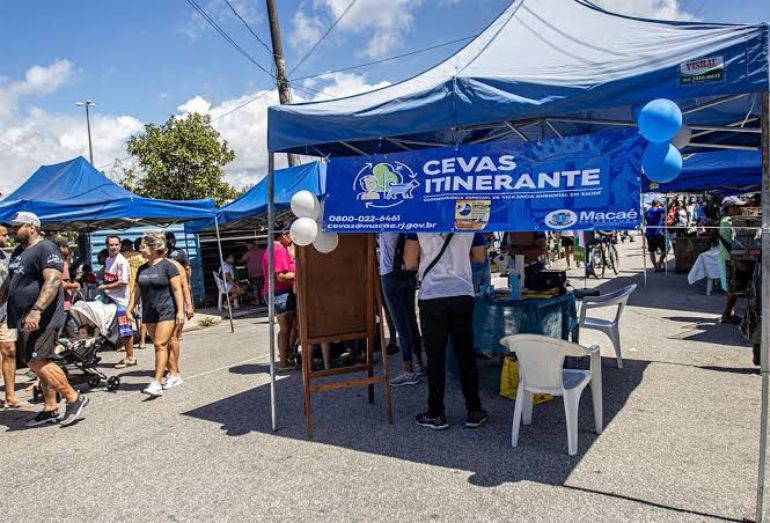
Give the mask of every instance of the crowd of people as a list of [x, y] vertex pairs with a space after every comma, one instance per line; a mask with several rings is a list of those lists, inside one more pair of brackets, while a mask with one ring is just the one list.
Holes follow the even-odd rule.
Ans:
[[[194, 313], [190, 282], [191, 267], [186, 253], [177, 247], [173, 233], [149, 233], [133, 242], [114, 235], [107, 236], [104, 251], [100, 254], [101, 270], [95, 275], [87, 263], [72, 268], [69, 241], [61, 236], [46, 240], [41, 233], [41, 223], [35, 214], [19, 211], [10, 224], [12, 234], [18, 244], [9, 257], [3, 249], [9, 246], [9, 230], [0, 225], [0, 362], [5, 391], [4, 408], [28, 408], [30, 404], [19, 399], [15, 391], [16, 349], [35, 377], [45, 405], [27, 424], [32, 427], [52, 423], [70, 425], [81, 417], [90, 399], [73, 387], [59, 363], [62, 335], [72, 341], [96, 335], [92, 325], [80, 325], [70, 312], [74, 302], [84, 299], [96, 299], [115, 307], [116, 349], [125, 353], [115, 367], [119, 369], [136, 366], [135, 341], [142, 350], [148, 333], [154, 347], [155, 359], [154, 379], [143, 389], [143, 393], [155, 397], [163, 396], [164, 391], [183, 385], [180, 368], [180, 346], [184, 324]], [[58, 398], [65, 402], [62, 413]]]

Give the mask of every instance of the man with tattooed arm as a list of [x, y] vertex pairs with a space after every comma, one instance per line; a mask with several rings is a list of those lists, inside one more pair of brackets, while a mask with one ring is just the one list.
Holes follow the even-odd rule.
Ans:
[[61, 281], [63, 266], [62, 256], [57, 245], [41, 236], [39, 218], [33, 213], [19, 211], [11, 223], [14, 234], [20, 244], [12, 253], [9, 265], [9, 276], [0, 289], [0, 305], [7, 303], [7, 324], [9, 329], [16, 329], [25, 356], [29, 361], [29, 367], [39, 378], [44, 394], [49, 397], [59, 393], [66, 401], [65, 413], [60, 415], [57, 403], [52, 408], [48, 400], [42, 412], [28, 422], [27, 426], [37, 426], [52, 423], [71, 424], [81, 417], [89, 398], [73, 389], [61, 368], [50, 360], [55, 357], [55, 347], [59, 333], [66, 319]]

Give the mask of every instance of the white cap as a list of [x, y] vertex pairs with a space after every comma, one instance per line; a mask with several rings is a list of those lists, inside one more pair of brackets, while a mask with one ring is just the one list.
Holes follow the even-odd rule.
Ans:
[[18, 212], [12, 220], [10, 224], [14, 226], [19, 225], [32, 225], [38, 228], [41, 228], [41, 223], [38, 217], [34, 213], [21, 211], [23, 212]]
[[733, 206], [743, 206], [747, 204], [747, 202], [741, 199], [736, 196], [728, 196], [723, 199], [722, 204], [722, 208], [725, 208]]

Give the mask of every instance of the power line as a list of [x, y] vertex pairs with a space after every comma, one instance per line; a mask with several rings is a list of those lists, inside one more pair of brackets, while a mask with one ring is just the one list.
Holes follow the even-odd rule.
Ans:
[[357, 2], [357, 0], [352, 0], [345, 10], [341, 13], [333, 23], [312, 47], [302, 56], [294, 67], [289, 71], [288, 76], [290, 77], [309, 57], [318, 47], [338, 24], [339, 24]]
[[234, 14], [262, 46], [272, 57], [273, 51], [260, 37], [252, 28], [248, 22], [242, 17], [229, 0], [225, 0], [225, 2]]
[[206, 12], [203, 8], [198, 5], [194, 0], [186, 0], [223, 38], [234, 48], [248, 60], [259, 69], [274, 79], [275, 78], [272, 72], [264, 67], [230, 37]]
[[438, 44], [432, 46], [385, 58], [339, 69], [313, 74], [292, 79], [294, 81], [316, 78], [321, 76], [363, 68], [382, 63], [408, 57], [411, 56], [443, 47], [467, 41], [476, 37], [476, 35], [474, 35]]

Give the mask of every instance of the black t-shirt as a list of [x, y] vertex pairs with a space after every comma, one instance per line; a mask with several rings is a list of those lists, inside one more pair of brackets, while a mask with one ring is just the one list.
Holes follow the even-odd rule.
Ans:
[[[7, 323], [10, 328], [21, 328], [26, 315], [30, 312], [38, 298], [44, 281], [43, 270], [49, 268], [63, 271], [63, 260], [58, 246], [53, 242], [46, 240], [42, 240], [34, 245], [25, 249], [20, 245], [13, 251], [9, 265], [10, 281], [8, 298]], [[58, 329], [64, 326], [66, 315], [64, 309], [62, 288], [59, 287], [56, 297], [41, 314], [40, 326], [41, 330], [47, 327]]]
[[189, 258], [187, 254], [184, 250], [174, 248], [171, 251], [169, 257], [175, 261], [181, 264], [185, 269], [190, 266]]
[[136, 283], [139, 288], [142, 304], [142, 312], [143, 320], [147, 323], [155, 323], [175, 319], [177, 310], [170, 284], [172, 278], [179, 275], [177, 268], [172, 262], [167, 259], [163, 259], [154, 265], [146, 263], [139, 267], [136, 277]]

